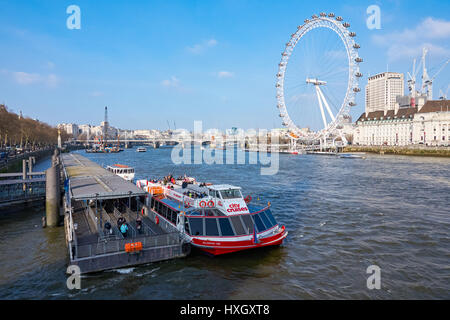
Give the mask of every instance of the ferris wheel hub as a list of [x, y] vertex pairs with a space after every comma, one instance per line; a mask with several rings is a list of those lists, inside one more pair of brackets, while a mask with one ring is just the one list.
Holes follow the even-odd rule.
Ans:
[[326, 81], [322, 81], [317, 79], [318, 78], [314, 79], [308, 78], [306, 79], [306, 83], [309, 83], [315, 85], [326, 85], [327, 83]]

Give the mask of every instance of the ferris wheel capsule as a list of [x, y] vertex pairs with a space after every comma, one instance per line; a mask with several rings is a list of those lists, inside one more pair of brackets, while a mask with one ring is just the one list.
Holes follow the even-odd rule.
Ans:
[[326, 17], [327, 16], [326, 13], [322, 12], [320, 14], [321, 17]]
[[355, 57], [355, 62], [359, 63], [364, 61], [363, 60], [363, 59], [359, 57], [357, 57], [356, 59]]
[[355, 37], [356, 35], [356, 33], [354, 32], [350, 32], [349, 35], [351, 37]]
[[353, 45], [353, 48], [358, 49], [360, 48], [360, 45], [356, 43]]
[[358, 72], [354, 75], [357, 77], [361, 77], [364, 75], [362, 73]]
[[337, 21], [341, 21], [344, 19], [340, 16], [339, 16], [337, 17], [336, 18]]
[[329, 12], [328, 17], [332, 18], [336, 16], [335, 15], [334, 13], [330, 13]]
[[350, 25], [348, 22], [344, 22], [343, 25], [346, 29], [347, 28], [351, 26]]

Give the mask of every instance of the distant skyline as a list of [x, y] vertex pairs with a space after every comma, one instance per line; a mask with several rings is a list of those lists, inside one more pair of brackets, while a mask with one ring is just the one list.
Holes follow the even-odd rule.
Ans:
[[[15, 111], [51, 124], [70, 123], [99, 125], [103, 119], [104, 107], [108, 105], [109, 121], [113, 127], [124, 129], [154, 129], [165, 130], [175, 122], [177, 127], [192, 130], [195, 120], [202, 120], [204, 130], [211, 128], [273, 128], [282, 127], [276, 106], [275, 89], [276, 75], [281, 55], [290, 36], [305, 19], [321, 12], [332, 12], [343, 17], [357, 34], [357, 41], [361, 46], [359, 52], [364, 61], [360, 67], [364, 76], [360, 82], [361, 89], [352, 115], [355, 120], [364, 110], [364, 89], [369, 75], [389, 71], [406, 73], [412, 71], [413, 57], [419, 65], [423, 45], [429, 48], [427, 60], [428, 74], [433, 76], [445, 60], [450, 59], [450, 3], [439, 1], [344, 1], [300, 1], [238, 0], [134, 1], [74, 0], [68, 1], [0, 0], [0, 101]], [[66, 25], [67, 17], [66, 8], [73, 4], [81, 8], [81, 30], [69, 30]], [[433, 82], [433, 95], [436, 100], [440, 89], [450, 95], [450, 65]], [[381, 8], [381, 29], [369, 30], [366, 25], [367, 7], [374, 4]], [[416, 84], [421, 85], [421, 69]]]

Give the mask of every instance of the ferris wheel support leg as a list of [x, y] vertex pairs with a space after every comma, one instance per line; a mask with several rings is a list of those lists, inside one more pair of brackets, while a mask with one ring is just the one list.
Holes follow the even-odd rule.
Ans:
[[331, 111], [331, 110], [322, 92], [318, 86], [317, 85], [318, 92], [320, 95], [323, 101], [323, 103], [324, 103], [328, 113], [333, 121], [335, 121], [335, 117]]
[[320, 108], [321, 114], [323, 121], [324, 125], [324, 129], [328, 128], [327, 127], [327, 124], [324, 111], [320, 94], [320, 90], [318, 86], [317, 85], [315, 86]]

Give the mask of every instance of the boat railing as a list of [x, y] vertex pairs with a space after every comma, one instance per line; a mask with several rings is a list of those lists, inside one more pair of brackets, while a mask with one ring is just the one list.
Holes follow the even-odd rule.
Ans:
[[108, 214], [104, 208], [103, 208], [101, 212], [102, 212], [102, 217], [103, 223], [104, 225], [106, 221], [110, 223], [111, 227], [112, 233], [111, 233], [103, 228], [101, 233], [98, 233], [102, 235], [101, 240], [120, 239], [124, 239], [123, 235], [116, 224], [116, 222], [112, 221], [109, 214]]
[[[156, 233], [145, 221], [141, 215], [142, 231], [140, 233], [137, 229], [137, 224], [136, 227], [136, 228], [138, 235], [149, 235], [156, 234]], [[130, 222], [133, 221], [136, 223], [137, 219], [140, 215], [138, 212], [134, 212], [129, 208], [127, 206], [126, 210], [129, 218], [130, 218]], [[137, 217], [134, 219], [133, 218], [133, 216]]]
[[[136, 229], [130, 224], [128, 220], [126, 221], [129, 228], [128, 229], [128, 233], [127, 237], [131, 236], [132, 238], [135, 237], [136, 237], [137, 233]], [[114, 211], [113, 212], [115, 216], [117, 219], [122, 215], [124, 215], [126, 219], [127, 218], [125, 214], [121, 213], [118, 209], [114, 207]]]
[[101, 255], [103, 255], [125, 251], [125, 244], [131, 243], [142, 242], [142, 249], [148, 249], [161, 247], [165, 247], [177, 245], [181, 244], [181, 238], [177, 232], [172, 232], [174, 233], [169, 233], [160, 235], [148, 236], [143, 236], [135, 238], [115, 239], [117, 240], [106, 241], [78, 246], [75, 259], [77, 259]]

